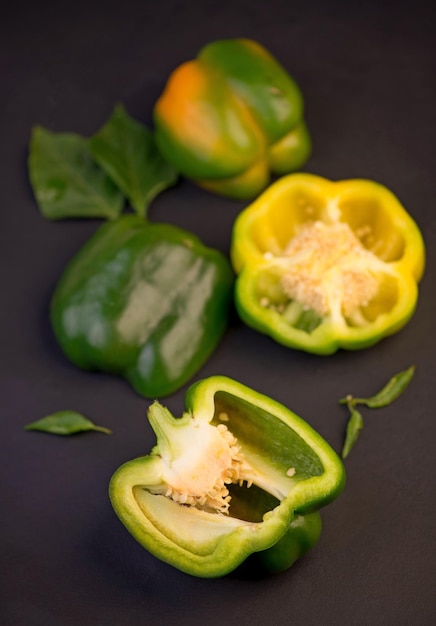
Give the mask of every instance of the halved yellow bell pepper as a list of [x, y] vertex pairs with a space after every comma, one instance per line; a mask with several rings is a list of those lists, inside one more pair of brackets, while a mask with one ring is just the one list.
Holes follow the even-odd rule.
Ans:
[[417, 304], [418, 292], [417, 284], [423, 275], [425, 260], [424, 242], [419, 227], [391, 191], [376, 182], [356, 179], [333, 182], [314, 175], [301, 173], [286, 176], [272, 185], [238, 216], [234, 226], [231, 253], [233, 266], [238, 275], [236, 287], [236, 305], [241, 318], [249, 325], [287, 346], [319, 354], [331, 354], [339, 348], [358, 349], [367, 347], [402, 328], [411, 317]]

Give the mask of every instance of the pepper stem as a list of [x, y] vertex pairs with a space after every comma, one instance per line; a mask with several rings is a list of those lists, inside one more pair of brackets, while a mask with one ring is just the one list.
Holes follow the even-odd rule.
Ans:
[[179, 452], [177, 442], [178, 442], [177, 429], [179, 426], [178, 420], [172, 415], [168, 408], [155, 401], [150, 406], [147, 413], [148, 418], [151, 426], [156, 435], [160, 457], [167, 459], [173, 457]]

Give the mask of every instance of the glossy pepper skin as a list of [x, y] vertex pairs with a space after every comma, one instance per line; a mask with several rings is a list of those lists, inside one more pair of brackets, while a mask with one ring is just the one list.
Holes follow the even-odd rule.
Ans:
[[[169, 411], [157, 403], [150, 406], [148, 416], [157, 437], [157, 444], [148, 455], [125, 463], [112, 476], [109, 491], [112, 504], [119, 518], [139, 543], [158, 558], [191, 575], [202, 577], [221, 577], [245, 563], [262, 575], [285, 570], [317, 542], [321, 531], [320, 509], [339, 495], [345, 484], [345, 473], [341, 461], [325, 440], [304, 421], [283, 405], [231, 379], [221, 376], [213, 376], [191, 385], [186, 396], [186, 411], [181, 418], [174, 418]], [[226, 462], [226, 450], [221, 438], [224, 434], [236, 459], [231, 470]], [[216, 476], [231, 476], [223, 484]], [[226, 497], [219, 502], [219, 493]]]
[[301, 173], [289, 175], [276, 182], [239, 215], [234, 225], [231, 250], [232, 263], [238, 275], [236, 287], [236, 305], [241, 318], [249, 325], [286, 346], [318, 354], [331, 354], [339, 348], [350, 349], [366, 348], [402, 328], [411, 317], [417, 304], [418, 292], [417, 284], [423, 273], [425, 261], [425, 248], [420, 229], [395, 196], [386, 187], [368, 180], [348, 180], [333, 182], [314, 175]]
[[234, 278], [229, 262], [220, 252], [206, 247], [191, 233], [167, 224], [149, 223], [135, 215], [126, 215], [114, 221], [104, 224], [74, 257], [60, 279], [51, 302], [51, 318], [54, 331], [60, 346], [71, 361], [83, 369], [109, 372], [125, 377], [139, 394], [153, 399], [170, 394], [187, 382], [203, 364], [217, 345], [226, 328], [232, 297]]
[[155, 105], [154, 118], [157, 142], [164, 156], [187, 178], [192, 179], [201, 186], [219, 194], [238, 199], [251, 199], [269, 184], [270, 172], [281, 175], [301, 168], [308, 159], [311, 149], [311, 141], [303, 116], [303, 99], [297, 84], [271, 54], [259, 44], [249, 39], [229, 39], [212, 42], [201, 49], [196, 59], [184, 63], [172, 73], [162, 94]]

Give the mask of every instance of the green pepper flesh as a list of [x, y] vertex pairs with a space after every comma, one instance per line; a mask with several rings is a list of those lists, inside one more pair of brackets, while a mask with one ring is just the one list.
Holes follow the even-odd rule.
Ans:
[[160, 397], [173, 392], [189, 380], [211, 354], [225, 331], [232, 297], [233, 273], [224, 255], [203, 245], [193, 234], [167, 224], [151, 224], [136, 216], [126, 215], [114, 222], [104, 224], [71, 261], [58, 283], [51, 304], [51, 321], [59, 344], [70, 360], [83, 369], [109, 372], [125, 377], [138, 393], [147, 397]]

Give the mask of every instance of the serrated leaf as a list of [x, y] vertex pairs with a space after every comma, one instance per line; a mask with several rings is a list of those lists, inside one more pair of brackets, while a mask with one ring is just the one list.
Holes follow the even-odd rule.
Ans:
[[25, 426], [25, 430], [34, 430], [52, 434], [65, 436], [89, 431], [96, 431], [111, 434], [110, 430], [104, 427], [95, 425], [92, 421], [75, 411], [66, 410], [57, 412], [36, 421]]
[[175, 184], [179, 174], [164, 158], [158, 150], [152, 131], [142, 124], [132, 118], [126, 111], [122, 105], [118, 105], [107, 122], [89, 141], [89, 147], [94, 158], [100, 166], [110, 177], [128, 199], [131, 205], [139, 215], [145, 216], [151, 201], [164, 189]]
[[119, 215], [123, 207], [124, 200], [122, 195], [108, 175], [96, 164], [92, 156], [86, 139], [74, 133], [55, 133], [37, 125], [32, 131], [28, 164], [30, 181], [39, 207], [45, 218], [52, 220], [81, 217], [114, 219]]

